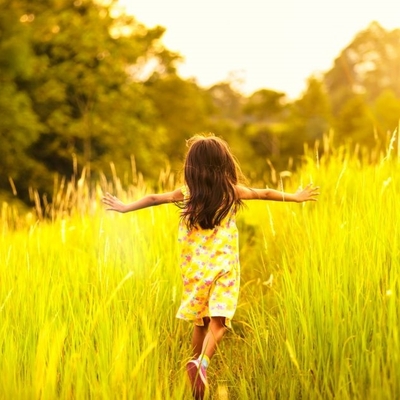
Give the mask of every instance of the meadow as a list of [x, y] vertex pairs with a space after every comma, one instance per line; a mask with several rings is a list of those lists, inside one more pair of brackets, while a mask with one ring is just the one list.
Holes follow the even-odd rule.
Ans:
[[[391, 148], [372, 163], [369, 155], [342, 148], [328, 151], [323, 157], [311, 153], [304, 157], [304, 166], [292, 175], [271, 170], [271, 183], [290, 192], [311, 181], [321, 187], [319, 202], [303, 204], [252, 201], [239, 213], [238, 220], [242, 276], [240, 301], [231, 332], [226, 335], [209, 369], [211, 399], [278, 399], [327, 399], [392, 400], [400, 398], [400, 271], [399, 182], [400, 157]], [[128, 186], [115, 176], [109, 181], [88, 182], [83, 171], [79, 179], [56, 184], [54, 204], [46, 208], [37, 201], [36, 212], [24, 213], [5, 203], [1, 207], [0, 234], [0, 399], [109, 399], [176, 400], [191, 398], [185, 374], [185, 363], [190, 357], [191, 325], [174, 317], [180, 300], [181, 286], [176, 236], [180, 210], [172, 204], [123, 215], [105, 211], [99, 200], [106, 189], [126, 200], [138, 198], [149, 190], [139, 175]], [[166, 172], [160, 179], [160, 189], [175, 186], [174, 177]]]

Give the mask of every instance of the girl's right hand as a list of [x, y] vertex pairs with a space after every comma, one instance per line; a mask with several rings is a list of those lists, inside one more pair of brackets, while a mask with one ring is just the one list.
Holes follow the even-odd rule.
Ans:
[[106, 193], [104, 197], [103, 197], [101, 201], [106, 205], [109, 206], [105, 209], [108, 210], [124, 213], [126, 212], [126, 205], [120, 200], [116, 197], [110, 194], [111, 193]]

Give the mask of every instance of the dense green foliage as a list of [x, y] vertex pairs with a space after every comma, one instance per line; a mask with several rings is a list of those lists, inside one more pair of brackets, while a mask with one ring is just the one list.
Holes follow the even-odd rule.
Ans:
[[280, 170], [293, 169], [299, 164], [305, 143], [311, 146], [322, 141], [324, 135], [333, 129], [337, 143], [349, 142], [360, 144], [378, 153], [385, 149], [400, 117], [400, 55], [399, 51], [400, 29], [387, 31], [375, 22], [358, 34], [336, 59], [331, 70], [320, 76], [310, 77], [306, 91], [296, 101], [289, 101], [283, 93], [263, 88], [247, 97], [234, 90], [234, 82], [220, 82], [209, 88], [202, 88], [194, 81], [182, 79], [175, 71], [181, 56], [168, 50], [162, 43], [163, 27], [147, 28], [133, 17], [122, 14], [116, 7], [116, 1], [104, 2], [88, 0], [0, 0], [0, 197], [19, 199], [29, 204], [36, 189], [43, 203], [54, 199], [54, 179], [71, 176], [84, 169], [89, 176], [98, 177], [101, 171], [110, 176], [114, 168], [126, 183], [131, 182], [137, 170], [143, 173], [150, 185], [156, 185], [160, 169], [170, 169], [178, 174], [186, 140], [196, 132], [212, 131], [228, 140], [250, 179], [269, 181], [270, 175], [265, 173], [267, 160]]

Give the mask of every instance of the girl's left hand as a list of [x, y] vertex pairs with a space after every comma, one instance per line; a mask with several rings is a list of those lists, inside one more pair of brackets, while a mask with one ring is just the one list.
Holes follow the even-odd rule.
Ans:
[[310, 182], [304, 189], [300, 187], [295, 193], [296, 199], [297, 202], [312, 201], [317, 201], [317, 198], [319, 194], [319, 186], [315, 187]]

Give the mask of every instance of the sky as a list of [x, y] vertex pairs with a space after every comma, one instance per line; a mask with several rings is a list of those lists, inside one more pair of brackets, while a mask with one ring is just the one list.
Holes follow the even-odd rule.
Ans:
[[307, 78], [314, 74], [325, 72], [331, 68], [335, 59], [360, 31], [365, 29], [373, 21], [377, 21], [386, 29], [400, 28], [400, 0], [214, 0], [119, 0], [128, 13], [134, 15], [137, 20], [149, 28], [159, 25], [167, 28], [162, 41], [168, 49], [180, 53], [184, 58], [178, 69], [180, 76], [184, 78], [195, 78], [200, 86], [207, 87], [219, 82], [234, 78], [238, 90], [247, 95], [259, 89], [269, 89], [285, 93], [289, 99], [297, 99], [305, 89]]

